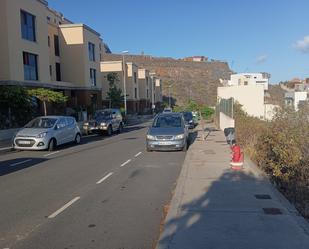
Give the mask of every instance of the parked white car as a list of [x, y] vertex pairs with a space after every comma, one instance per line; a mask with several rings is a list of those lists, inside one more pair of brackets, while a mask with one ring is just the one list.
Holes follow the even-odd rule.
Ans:
[[79, 144], [81, 141], [81, 133], [79, 128], [76, 122], [75, 118], [71, 117], [61, 116], [43, 116], [34, 119], [24, 126], [24, 128], [19, 131], [14, 138], [13, 147], [19, 150], [46, 150], [53, 151], [56, 147], [56, 146], [72, 142]]

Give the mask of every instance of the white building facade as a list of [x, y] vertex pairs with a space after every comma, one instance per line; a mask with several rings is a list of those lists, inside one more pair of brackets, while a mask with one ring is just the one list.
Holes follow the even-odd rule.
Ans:
[[264, 90], [268, 90], [268, 87], [270, 75], [266, 73], [241, 73], [237, 74], [232, 74], [230, 79], [227, 83], [228, 86], [250, 86], [254, 85], [254, 86], [258, 85], [262, 85], [264, 88]]

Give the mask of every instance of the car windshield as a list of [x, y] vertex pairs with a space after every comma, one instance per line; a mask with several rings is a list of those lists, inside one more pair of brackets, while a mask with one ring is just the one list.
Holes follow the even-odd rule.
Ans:
[[25, 128], [52, 128], [55, 124], [57, 120], [56, 118], [37, 118], [31, 121], [26, 125], [25, 124]]
[[160, 127], [161, 128], [180, 127], [182, 126], [182, 120], [180, 116], [163, 115], [156, 118], [153, 123], [153, 127], [158, 128]]
[[187, 113], [183, 113], [184, 119], [187, 121], [189, 121], [193, 119], [193, 116], [191, 112], [185, 112]]
[[94, 116], [96, 118], [106, 118], [110, 116], [111, 114], [111, 112], [109, 111], [97, 111]]

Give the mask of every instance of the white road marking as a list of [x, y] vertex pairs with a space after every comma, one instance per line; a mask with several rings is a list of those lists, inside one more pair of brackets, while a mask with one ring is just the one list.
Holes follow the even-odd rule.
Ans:
[[122, 164], [121, 165], [120, 167], [122, 167], [131, 162], [131, 159], [128, 160]]
[[9, 166], [15, 166], [28, 162], [32, 161], [32, 159], [29, 159], [15, 163], [14, 163]]
[[61, 151], [57, 151], [47, 154], [45, 154], [44, 157], [46, 157], [59, 153]]
[[53, 218], [55, 217], [66, 209], [80, 199], [79, 195], [78, 197], [76, 197], [67, 203], [62, 207], [56, 211], [52, 214], [47, 217], [49, 218]]
[[96, 184], [100, 184], [101, 183], [111, 176], [112, 174], [113, 176], [113, 172], [111, 172], [109, 173], [97, 182], [96, 183]]
[[141, 152], [140, 152], [136, 154], [135, 157], [137, 157], [143, 153]]
[[0, 152], [1, 151], [12, 149], [12, 147], [2, 147], [4, 148], [0, 148]]

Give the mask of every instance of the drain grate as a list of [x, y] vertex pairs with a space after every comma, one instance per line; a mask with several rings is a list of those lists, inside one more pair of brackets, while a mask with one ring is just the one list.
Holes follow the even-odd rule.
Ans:
[[282, 214], [282, 211], [278, 208], [263, 208], [264, 213], [268, 215], [278, 215]]
[[257, 199], [272, 199], [270, 195], [266, 194], [256, 194], [255, 197]]

